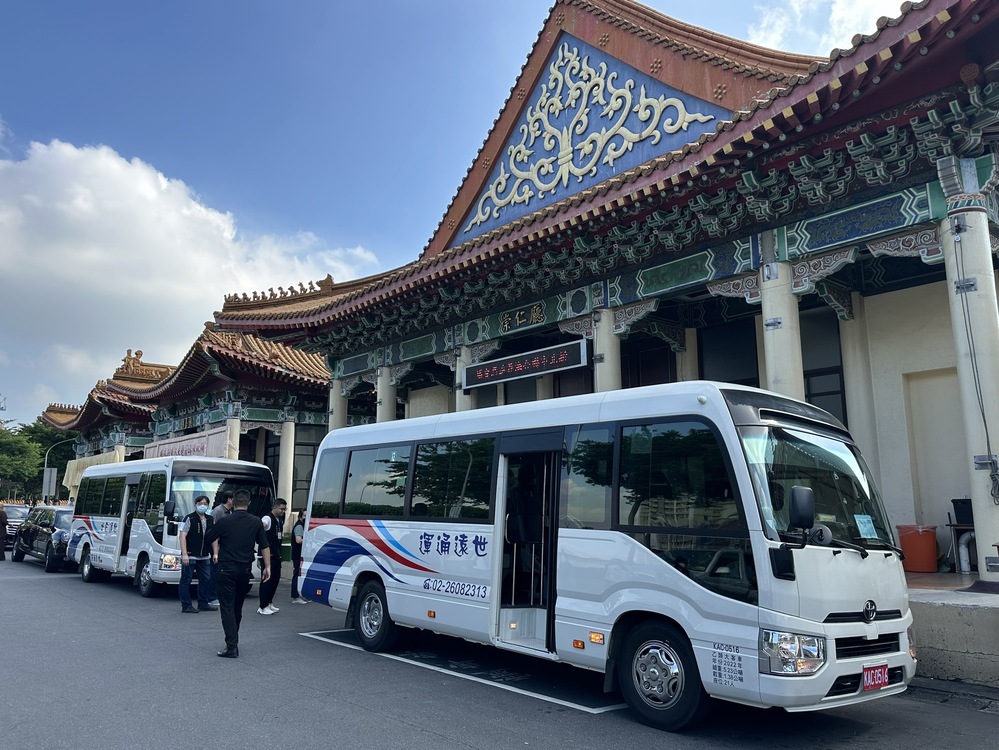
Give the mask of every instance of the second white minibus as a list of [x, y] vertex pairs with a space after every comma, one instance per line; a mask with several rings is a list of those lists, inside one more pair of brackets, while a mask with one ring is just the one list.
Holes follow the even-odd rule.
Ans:
[[245, 490], [251, 495], [250, 512], [259, 515], [270, 510], [274, 495], [273, 473], [265, 465], [235, 460], [195, 457], [164, 457], [93, 466], [84, 470], [77, 496], [67, 556], [78, 564], [83, 580], [89, 582], [104, 580], [112, 574], [122, 574], [132, 577], [141, 595], [146, 597], [158, 595], [164, 584], [179, 584], [181, 573], [179, 530], [182, 519], [194, 510], [195, 497], [206, 495], [213, 501], [230, 492]]

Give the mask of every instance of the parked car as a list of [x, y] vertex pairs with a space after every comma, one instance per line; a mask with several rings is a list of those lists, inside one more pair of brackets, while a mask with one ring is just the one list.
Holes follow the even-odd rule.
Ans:
[[30, 507], [20, 504], [4, 504], [4, 510], [8, 519], [7, 527], [3, 530], [4, 534], [3, 542], [6, 549], [10, 549], [13, 542], [15, 533], [28, 514]]
[[44, 560], [46, 572], [55, 572], [72, 564], [72, 561], [67, 562], [66, 553], [71, 523], [74, 511], [72, 507], [62, 506], [37, 506], [32, 508], [15, 534], [12, 550], [12, 560], [18, 562], [28, 555]]

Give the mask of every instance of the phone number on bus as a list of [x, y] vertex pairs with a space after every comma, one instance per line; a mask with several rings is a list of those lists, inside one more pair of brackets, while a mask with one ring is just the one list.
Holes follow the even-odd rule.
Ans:
[[425, 590], [471, 598], [487, 599], [488, 593], [488, 586], [482, 585], [428, 578], [424, 580], [423, 587]]

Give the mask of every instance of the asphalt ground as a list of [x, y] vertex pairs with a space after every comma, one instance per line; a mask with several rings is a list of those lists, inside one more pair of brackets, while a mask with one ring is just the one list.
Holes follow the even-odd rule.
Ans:
[[219, 659], [214, 653], [224, 645], [218, 613], [181, 614], [175, 588], [169, 597], [143, 600], [125, 578], [87, 585], [74, 573], [46, 574], [38, 563], [0, 563], [0, 620], [4, 641], [0, 664], [0, 746], [5, 750], [36, 748], [159, 748], [180, 747], [309, 749], [338, 747], [455, 749], [531, 747], [587, 749], [615, 747], [722, 748], [834, 748], [857, 742], [889, 746], [942, 747], [959, 743], [967, 748], [994, 747], [999, 707], [995, 692], [960, 684], [919, 680], [905, 694], [853, 707], [796, 715], [717, 702], [706, 725], [684, 734], [668, 734], [639, 724], [615, 695], [603, 695], [599, 675], [450, 638], [412, 632], [391, 655], [361, 651], [339, 614], [318, 604], [292, 605], [287, 580], [280, 584], [276, 601], [282, 611], [272, 616], [256, 615], [257, 598], [252, 592], [245, 605], [238, 660]]

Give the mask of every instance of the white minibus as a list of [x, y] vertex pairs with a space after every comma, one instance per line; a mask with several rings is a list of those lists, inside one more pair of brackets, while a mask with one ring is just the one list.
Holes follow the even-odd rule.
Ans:
[[156, 596], [165, 584], [179, 584], [181, 573], [179, 530], [182, 519], [194, 510], [194, 498], [206, 494], [212, 501], [240, 490], [251, 493], [250, 512], [259, 515], [269, 510], [274, 497], [274, 484], [271, 470], [265, 465], [235, 460], [195, 457], [163, 457], [92, 466], [84, 470], [76, 499], [67, 556], [78, 564], [83, 580], [89, 582], [104, 580], [115, 573], [131, 576], [143, 597]]
[[373, 651], [391, 648], [401, 628], [419, 628], [604, 673], [606, 690], [619, 690], [641, 721], [671, 731], [691, 726], [704, 716], [711, 697], [757, 706], [799, 711], [839, 707], [903, 692], [916, 670], [902, 557], [869, 470], [845, 427], [829, 414], [809, 404], [755, 389], [713, 382], [684, 382], [497, 407], [333, 430], [321, 443], [311, 488], [303, 557], [303, 596], [345, 612], [362, 646]]

